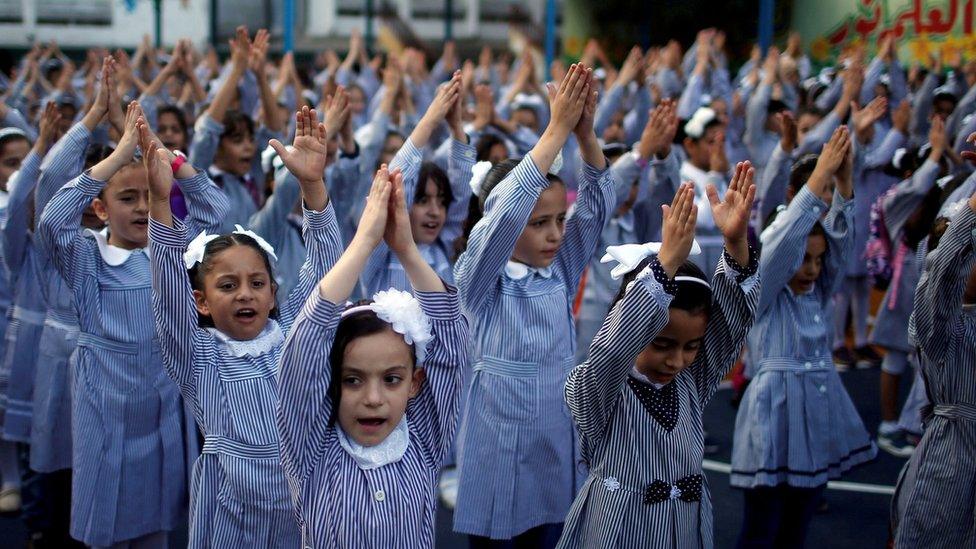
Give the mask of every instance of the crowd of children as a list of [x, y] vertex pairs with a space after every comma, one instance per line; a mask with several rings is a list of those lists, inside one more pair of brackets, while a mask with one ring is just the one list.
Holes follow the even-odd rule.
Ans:
[[[701, 463], [710, 446], [701, 416], [722, 381], [738, 366], [744, 380], [733, 436], [730, 483], [743, 494], [742, 548], [802, 547], [828, 481], [876, 457], [878, 448], [909, 459], [897, 481], [889, 526], [896, 547], [976, 547], [976, 375], [976, 265], [976, 61], [934, 59], [928, 69], [900, 62], [896, 40], [886, 37], [870, 61], [862, 45], [845, 49], [838, 63], [814, 73], [796, 35], [731, 72], [722, 31], [703, 29], [686, 52], [675, 40], [647, 51], [634, 47], [618, 68], [592, 40], [578, 63], [542, 68], [532, 52], [461, 60], [450, 42], [432, 66], [419, 48], [371, 57], [356, 33], [343, 60], [330, 50], [305, 67], [290, 54], [271, 60], [268, 32], [237, 28], [226, 62], [182, 39], [169, 51], [142, 44], [134, 54], [92, 49], [79, 67], [53, 44], [36, 46], [0, 80], [0, 327], [0, 512], [20, 512], [34, 547], [162, 548], [187, 524], [190, 547], [433, 547], [439, 501], [453, 510], [453, 528], [475, 547], [713, 547], [712, 505]], [[837, 372], [880, 365], [881, 423], [872, 437]], [[899, 414], [899, 380], [907, 374], [914, 384]], [[871, 289], [884, 295], [871, 316]]]

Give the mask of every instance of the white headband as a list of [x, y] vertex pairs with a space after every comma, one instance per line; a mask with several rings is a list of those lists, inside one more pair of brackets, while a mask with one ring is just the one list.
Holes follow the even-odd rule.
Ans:
[[700, 139], [704, 134], [707, 125], [715, 120], [717, 116], [714, 110], [708, 107], [702, 107], [697, 110], [689, 121], [684, 125], [684, 131], [686, 135], [694, 139]]
[[[213, 240], [220, 237], [220, 234], [207, 234], [206, 231], [201, 231], [188, 245], [186, 251], [183, 256], [185, 266], [188, 270], [198, 263], [202, 263], [205, 253], [207, 245]], [[273, 247], [265, 240], [251, 230], [246, 230], [239, 225], [235, 225], [235, 229], [233, 233], [247, 236], [253, 239], [263, 251], [269, 255], [275, 263], [278, 260]]]
[[[629, 272], [633, 270], [645, 259], [658, 253], [661, 247], [661, 242], [652, 242], [643, 244], [628, 244], [617, 246], [611, 246], [606, 249], [606, 254], [601, 259], [601, 263], [617, 262], [620, 263], [611, 270], [611, 276], [614, 280], [619, 279]], [[701, 246], [694, 240], [689, 255], [701, 255]], [[708, 285], [705, 281], [692, 277], [679, 277], [673, 280], [687, 279], [700, 281]]]
[[12, 136], [22, 137], [29, 140], [28, 135], [22, 130], [14, 126], [8, 126], [0, 129], [0, 139], [6, 138]]
[[353, 314], [366, 311], [372, 311], [382, 320], [390, 324], [393, 330], [404, 337], [407, 344], [413, 344], [416, 351], [417, 365], [422, 364], [425, 360], [427, 343], [432, 339], [431, 326], [417, 299], [409, 293], [391, 288], [374, 294], [372, 303], [358, 306], [347, 309], [341, 313], [340, 318], [345, 318]]

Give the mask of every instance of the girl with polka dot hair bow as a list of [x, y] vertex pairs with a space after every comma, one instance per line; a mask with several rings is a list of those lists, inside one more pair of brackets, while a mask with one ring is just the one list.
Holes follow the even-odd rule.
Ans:
[[663, 242], [609, 247], [603, 261], [618, 261], [611, 275], [623, 278], [621, 289], [604, 323], [590, 347], [589, 360], [573, 369], [566, 384], [565, 397], [582, 438], [582, 455], [591, 472], [568, 515], [559, 547], [712, 547], [712, 510], [702, 471], [703, 442], [702, 413], [720, 381], [734, 363], [754, 318], [760, 290], [757, 253], [747, 243], [747, 226], [755, 192], [753, 167], [746, 162], [739, 164], [722, 202], [713, 186], [707, 187], [711, 213], [724, 239], [724, 249], [710, 285], [703, 271], [688, 256], [702, 253], [694, 237], [697, 215], [694, 186], [690, 183], [681, 184], [670, 206], [663, 205]]

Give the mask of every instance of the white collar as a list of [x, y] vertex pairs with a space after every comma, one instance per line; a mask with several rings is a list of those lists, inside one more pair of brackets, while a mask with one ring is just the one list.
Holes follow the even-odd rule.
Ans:
[[699, 168], [686, 159], [682, 164], [680, 170], [680, 178], [683, 180], [690, 180], [695, 184], [698, 189], [702, 189], [708, 181], [708, 177], [711, 172], [707, 172]]
[[552, 275], [552, 271], [551, 267], [546, 267], [539, 269], [517, 262], [509, 260], [506, 264], [505, 269], [505, 274], [510, 278], [514, 280], [520, 280], [534, 273], [546, 278], [550, 278]]
[[396, 427], [383, 441], [376, 445], [368, 447], [360, 445], [345, 434], [341, 427], [337, 423], [336, 430], [340, 445], [354, 460], [360, 469], [367, 470], [375, 469], [401, 460], [409, 445], [409, 433], [407, 419], [405, 413], [400, 422]]
[[9, 200], [9, 193], [8, 191], [0, 190], [0, 208], [6, 208], [8, 204]]
[[635, 365], [629, 373], [630, 375], [639, 381], [652, 386], [656, 389], [660, 390], [667, 385], [655, 382], [651, 380], [643, 374], [637, 370]]
[[250, 340], [237, 340], [232, 338], [215, 328], [211, 327], [206, 328], [224, 347], [231, 356], [240, 357], [257, 357], [269, 353], [284, 342], [284, 335], [278, 323], [274, 319], [269, 319], [265, 327], [258, 336]]
[[108, 243], [108, 228], [106, 227], [100, 231], [96, 231], [92, 229], [85, 229], [85, 234], [93, 236], [98, 246], [103, 261], [110, 266], [119, 266], [125, 263], [132, 254], [137, 252], [146, 253], [146, 248], [139, 248], [128, 250], [112, 245]]

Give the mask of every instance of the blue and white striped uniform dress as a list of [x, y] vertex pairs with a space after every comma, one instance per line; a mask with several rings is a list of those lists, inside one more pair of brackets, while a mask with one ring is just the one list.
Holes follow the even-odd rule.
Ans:
[[153, 285], [153, 308], [166, 370], [190, 406], [205, 438], [203, 452], [194, 465], [190, 494], [190, 547], [267, 547], [298, 548], [301, 541], [280, 460], [274, 409], [277, 401], [276, 372], [284, 340], [305, 298], [337, 260], [343, 247], [331, 203], [321, 212], [305, 211], [308, 252], [299, 283], [280, 308], [279, 319], [270, 319], [260, 336], [250, 341], [235, 341], [211, 328], [199, 328], [197, 311], [183, 259], [188, 235], [182, 223], [174, 219], [174, 229], [151, 220], [150, 230]]
[[[34, 242], [38, 249], [39, 275], [42, 279], [42, 290], [47, 309], [39, 344], [35, 378], [31, 434], [30, 469], [40, 472], [50, 472], [72, 468], [71, 423], [72, 393], [70, 376], [74, 369], [73, 359], [79, 332], [78, 317], [71, 290], [51, 259], [53, 252], [39, 234], [35, 234]], [[81, 123], [77, 123], [52, 147], [41, 165], [41, 174], [35, 192], [35, 219], [39, 219], [48, 202], [62, 186], [82, 172], [91, 132]]]
[[[476, 159], [476, 152], [473, 146], [451, 139], [451, 150], [448, 162], [448, 173], [453, 199], [448, 207], [446, 220], [437, 239], [429, 244], [417, 244], [421, 254], [442, 280], [450, 284], [454, 282], [453, 273], [454, 240], [462, 234], [464, 222], [467, 216], [471, 191], [469, 183], [472, 175], [471, 169]], [[361, 278], [362, 295], [369, 297], [379, 291], [391, 288], [409, 292], [413, 290], [405, 271], [396, 256], [382, 241], [371, 256]], [[417, 185], [427, 185], [417, 180], [423, 161], [423, 152], [408, 138], [388, 167], [392, 170], [398, 168], [402, 170], [404, 191], [408, 210], [413, 206]]]
[[5, 343], [0, 370], [0, 376], [10, 376], [0, 397], [0, 411], [2, 415], [2, 439], [16, 442], [29, 442], [32, 417], [32, 398], [38, 343], [44, 323], [45, 311], [35, 255], [36, 251], [31, 245], [32, 233], [30, 227], [31, 201], [42, 158], [32, 150], [23, 160], [20, 170], [11, 177], [8, 183], [9, 198], [7, 216], [2, 222], [3, 254], [14, 293], [14, 299], [8, 327], [4, 335]]
[[913, 310], [915, 289], [921, 274], [920, 259], [913, 249], [904, 253], [901, 267], [894, 264], [898, 256], [896, 252], [900, 246], [908, 246], [904, 243], [905, 225], [924, 200], [931, 189], [935, 186], [939, 171], [939, 165], [928, 159], [915, 172], [912, 177], [897, 184], [894, 191], [886, 197], [883, 204], [884, 212], [884, 219], [892, 245], [892, 267], [897, 274], [892, 280], [878, 309], [873, 329], [869, 341], [886, 349], [909, 353], [915, 349], [908, 339], [908, 322]]
[[[712, 279], [712, 305], [703, 343], [694, 362], [671, 381], [675, 405], [670, 425], [658, 421], [637, 391], [661, 392], [667, 389], [647, 384], [647, 378], [635, 376], [634, 361], [668, 323], [668, 308], [676, 288], [655, 258], [615, 306], [591, 346], [590, 359], [573, 370], [566, 384], [566, 399], [582, 437], [590, 473], [567, 518], [559, 547], [711, 548], [713, 544], [711, 501], [702, 470], [703, 442], [702, 413], [720, 381], [735, 362], [755, 315], [760, 289], [754, 251], [750, 266], [740, 267], [724, 253]], [[666, 486], [667, 498], [646, 499], [654, 485]], [[689, 482], [699, 482], [700, 492], [682, 493]]]
[[976, 337], [976, 305], [963, 303], [967, 282], [976, 262], [974, 252], [976, 245], [976, 214], [967, 206], [953, 217], [936, 250], [930, 253], [915, 296], [914, 334], [923, 358], [921, 362], [933, 413], [929, 418], [921, 441], [909, 461], [893, 500], [899, 509], [895, 542], [898, 548], [950, 549], [976, 546], [976, 454], [972, 451], [976, 436]]
[[[731, 484], [735, 487], [752, 488], [786, 483], [793, 487], [810, 488], [820, 486], [857, 465], [873, 459], [877, 451], [838, 375], [832, 361], [830, 337], [833, 327], [829, 304], [847, 265], [847, 256], [852, 246], [851, 218], [854, 202], [835, 194], [826, 218], [819, 220], [828, 206], [805, 185], [763, 235], [760, 274], [763, 282], [755, 325], [749, 333], [748, 345], [756, 360], [756, 375], [746, 390], [737, 413], [732, 454]], [[827, 251], [822, 260], [822, 271], [812, 291], [796, 295], [787, 285], [802, 263], [811, 230], [820, 221], [827, 234]]]
[[565, 380], [574, 364], [575, 330], [571, 311], [573, 296], [614, 203], [614, 188], [609, 169], [600, 171], [585, 163], [574, 214], [567, 220], [562, 244], [551, 266], [539, 270], [508, 261], [540, 194], [550, 183], [527, 155], [489, 195], [484, 216], [472, 230], [468, 246], [454, 268], [465, 314], [473, 324], [473, 377], [466, 399], [458, 443], [459, 488], [453, 526], [458, 532], [507, 540], [538, 525], [562, 523], [583, 479], [577, 464], [578, 455], [576, 435], [563, 395]]
[[[182, 401], [176, 385], [165, 374], [152, 316], [149, 258], [144, 250], [124, 250], [108, 245], [104, 233], [78, 233], [80, 217], [86, 207], [106, 185], [84, 173], [62, 188], [45, 208], [38, 230], [53, 254], [53, 261], [72, 289], [81, 327], [74, 376], [71, 536], [90, 545], [107, 545], [178, 527], [185, 513], [188, 470], [187, 445], [195, 444], [196, 432], [187, 432]], [[212, 228], [226, 212], [227, 204], [221, 192], [202, 171], [191, 179], [178, 181], [186, 198], [191, 220]]]
[[278, 374], [279, 400], [277, 414], [282, 460], [302, 534], [304, 548], [432, 548], [434, 544], [436, 506], [435, 489], [441, 464], [453, 442], [458, 419], [458, 401], [461, 390], [462, 369], [468, 364], [468, 325], [460, 313], [456, 291], [449, 287], [447, 292], [414, 292], [431, 324], [433, 339], [428, 343], [425, 362], [426, 378], [418, 395], [409, 401], [405, 414], [410, 439], [401, 460], [371, 469], [361, 469], [352, 456], [340, 445], [337, 428], [328, 424], [334, 407], [329, 394], [332, 372], [328, 358], [343, 307], [323, 299], [315, 289], [302, 309], [285, 344]]

